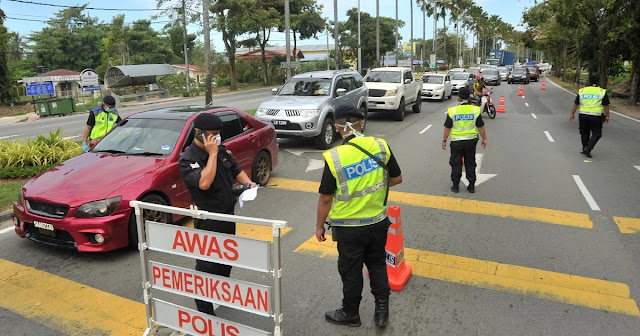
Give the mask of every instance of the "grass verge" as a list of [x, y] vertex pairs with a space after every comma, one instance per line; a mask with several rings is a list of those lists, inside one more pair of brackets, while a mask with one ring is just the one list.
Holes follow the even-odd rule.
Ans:
[[249, 110], [245, 110], [244, 112], [253, 116], [255, 116], [256, 110], [258, 109], [247, 109]]
[[23, 183], [9, 183], [0, 185], [0, 213], [4, 212], [11, 209], [13, 203], [18, 197], [18, 193]]

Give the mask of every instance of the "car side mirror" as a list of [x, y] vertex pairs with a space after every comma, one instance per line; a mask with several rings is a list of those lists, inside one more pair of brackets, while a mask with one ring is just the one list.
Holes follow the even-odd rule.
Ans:
[[280, 88], [272, 88], [272, 95], [276, 95], [279, 89]]
[[404, 82], [405, 84], [409, 84], [413, 81], [412, 80], [408, 78], [407, 79], [406, 78]]
[[339, 97], [344, 96], [346, 93], [347, 92], [346, 89], [342, 88], [338, 88], [336, 91], [336, 95]]

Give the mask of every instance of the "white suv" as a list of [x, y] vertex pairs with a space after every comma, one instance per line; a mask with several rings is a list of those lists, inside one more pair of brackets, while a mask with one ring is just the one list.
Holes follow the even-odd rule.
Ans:
[[405, 114], [406, 107], [412, 107], [413, 112], [418, 113], [421, 111], [421, 97], [422, 81], [414, 79], [414, 75], [410, 68], [394, 67], [372, 69], [364, 78], [365, 84], [369, 90], [369, 103], [368, 107], [370, 111], [392, 111], [396, 120], [403, 121]]

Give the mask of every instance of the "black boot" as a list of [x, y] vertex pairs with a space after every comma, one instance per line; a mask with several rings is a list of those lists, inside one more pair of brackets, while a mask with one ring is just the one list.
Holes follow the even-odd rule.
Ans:
[[467, 188], [467, 190], [471, 193], [475, 193], [475, 186], [472, 182]]
[[351, 326], [352, 327], [357, 327], [361, 326], [361, 322], [360, 317], [358, 313], [352, 314], [346, 313], [343, 307], [334, 311], [329, 311], [325, 313], [325, 319], [329, 322], [334, 324]]
[[383, 328], [387, 326], [389, 317], [389, 298], [382, 299], [376, 299], [375, 304], [374, 319], [377, 327], [381, 327]]
[[458, 193], [459, 191], [459, 185], [455, 184], [451, 187], [451, 191], [455, 193]]

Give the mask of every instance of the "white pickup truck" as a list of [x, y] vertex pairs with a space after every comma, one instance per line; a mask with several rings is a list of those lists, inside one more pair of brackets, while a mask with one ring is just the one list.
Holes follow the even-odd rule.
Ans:
[[393, 111], [395, 120], [402, 121], [404, 118], [406, 107], [412, 107], [412, 112], [419, 113], [422, 105], [421, 96], [422, 82], [414, 77], [413, 71], [409, 68], [397, 67], [390, 67], [386, 68], [376, 68], [371, 70], [364, 78], [365, 84], [369, 90], [369, 94], [368, 111]]

